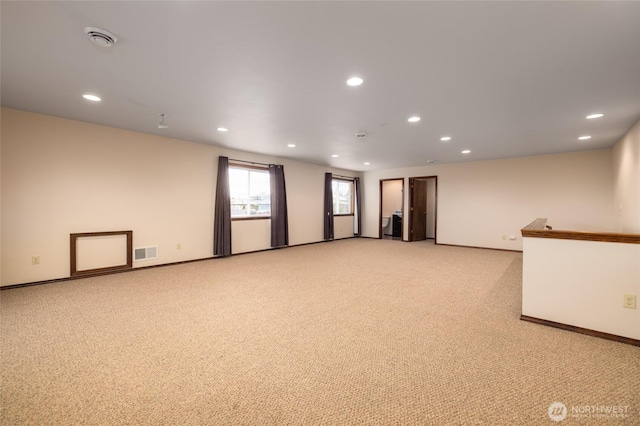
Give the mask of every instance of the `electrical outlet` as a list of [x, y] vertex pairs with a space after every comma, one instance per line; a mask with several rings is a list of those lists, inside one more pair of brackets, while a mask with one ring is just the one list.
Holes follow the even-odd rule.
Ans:
[[623, 297], [623, 307], [632, 309], [636, 309], [636, 295], [632, 295], [626, 294]]
[[179, 250], [181, 249], [181, 243], [177, 243], [176, 245], [176, 249]]
[[39, 265], [40, 263], [40, 256], [32, 256], [32, 265]]

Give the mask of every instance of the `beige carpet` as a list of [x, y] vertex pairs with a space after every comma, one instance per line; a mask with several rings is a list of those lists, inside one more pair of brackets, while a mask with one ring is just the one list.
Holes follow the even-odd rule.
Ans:
[[[640, 348], [520, 321], [522, 255], [518, 253], [391, 241], [352, 239], [0, 292], [1, 322], [2, 411], [0, 421], [3, 425], [125, 424], [130, 425], [399, 425], [463, 424], [522, 425], [554, 424], [546, 413], [551, 402], [562, 402], [570, 413], [561, 424], [640, 424]], [[622, 417], [588, 414], [585, 407], [626, 407]]]

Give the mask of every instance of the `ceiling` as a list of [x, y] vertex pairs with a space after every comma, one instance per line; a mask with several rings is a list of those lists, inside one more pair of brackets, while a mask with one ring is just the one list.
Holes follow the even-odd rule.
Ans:
[[[142, 132], [359, 171], [491, 159], [606, 148], [612, 146], [640, 117], [640, 2], [198, 2], [182, 1], [57, 2], [1, 1], [1, 106]], [[93, 45], [83, 30], [88, 26], [106, 29], [119, 38], [111, 49]], [[349, 87], [345, 80], [357, 75], [365, 81], [360, 87]], [[84, 93], [99, 95], [103, 101], [94, 104], [81, 98]], [[159, 113], [166, 113], [167, 129], [158, 129]], [[604, 117], [587, 121], [587, 114], [602, 112]], [[411, 116], [422, 117], [416, 124], [406, 121]], [[368, 133], [363, 141], [355, 137], [358, 132]], [[591, 135], [591, 140], [578, 141], [582, 135]]]

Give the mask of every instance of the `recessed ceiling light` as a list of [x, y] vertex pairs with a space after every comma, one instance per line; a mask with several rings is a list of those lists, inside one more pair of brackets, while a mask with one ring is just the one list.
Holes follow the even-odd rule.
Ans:
[[363, 164], [367, 166], [370, 165], [370, 162], [364, 162]]
[[427, 160], [426, 163], [429, 164], [433, 164], [437, 161], [435, 160]]
[[85, 94], [83, 95], [82, 95], [84, 99], [95, 102], [97, 102], [101, 101], [101, 98], [95, 95], [89, 94]]
[[443, 136], [445, 137], [441, 137], [440, 140], [443, 141], [450, 141], [451, 139], [451, 137], [449, 136]]
[[583, 136], [582, 136], [577, 139], [581, 140], [586, 140], [591, 139], [591, 136], [587, 135]]
[[338, 154], [334, 154], [333, 153], [332, 158], [337, 158], [340, 156]]
[[218, 127], [217, 130], [221, 132], [227, 132], [228, 130], [227, 128], [223, 127]]
[[408, 119], [408, 122], [414, 123], [420, 121], [420, 117], [416, 116], [413, 116]]
[[593, 119], [602, 117], [605, 114], [599, 113], [596, 113], [586, 116], [587, 119]]
[[472, 152], [469, 150], [464, 150], [460, 152], [463, 154], [468, 154]]
[[359, 77], [352, 77], [347, 80], [347, 84], [350, 86], [358, 86], [362, 84], [363, 84], [363, 79]]
[[294, 144], [288, 144], [287, 147], [291, 148], [295, 148], [297, 146]]

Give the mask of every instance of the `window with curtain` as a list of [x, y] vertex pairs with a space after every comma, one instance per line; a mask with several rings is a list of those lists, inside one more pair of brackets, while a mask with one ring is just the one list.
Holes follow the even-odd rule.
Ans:
[[334, 240], [334, 225], [333, 202], [332, 175], [331, 173], [327, 172], [324, 177], [324, 195], [323, 212], [324, 240]]
[[229, 165], [229, 180], [231, 211], [231, 219], [258, 218], [271, 218], [271, 205], [270, 182], [269, 170], [265, 168], [241, 166], [237, 165]]
[[281, 165], [270, 164], [269, 169], [271, 188], [271, 247], [280, 247], [289, 245], [287, 202], [285, 178], [284, 173], [284, 167]]
[[334, 216], [345, 215], [353, 215], [354, 211], [353, 205], [354, 191], [354, 181], [335, 178], [332, 181], [333, 207], [333, 212]]
[[215, 208], [214, 227], [214, 256], [230, 256], [232, 252], [231, 243], [231, 223], [230, 206], [228, 162], [228, 157], [220, 156], [218, 160], [218, 170], [216, 186]]

